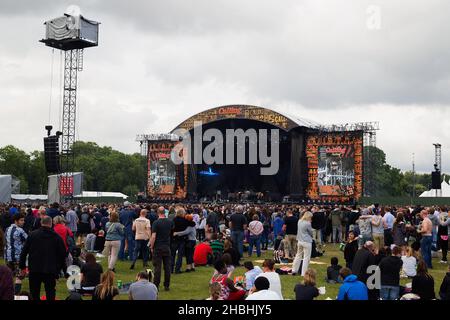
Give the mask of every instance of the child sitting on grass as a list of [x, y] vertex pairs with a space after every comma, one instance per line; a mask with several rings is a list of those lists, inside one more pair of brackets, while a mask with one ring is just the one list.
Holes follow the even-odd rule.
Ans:
[[331, 260], [331, 264], [327, 269], [327, 275], [326, 282], [331, 284], [340, 283], [341, 281], [339, 278], [339, 272], [342, 267], [338, 263], [338, 258], [336, 257], [332, 257]]

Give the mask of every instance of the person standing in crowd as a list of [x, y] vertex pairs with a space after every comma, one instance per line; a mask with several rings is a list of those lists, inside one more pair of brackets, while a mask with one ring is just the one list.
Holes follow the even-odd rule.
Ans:
[[259, 274], [256, 278], [257, 279], [261, 277], [264, 277], [268, 279], [270, 284], [269, 290], [271, 290], [278, 294], [281, 300], [283, 300], [282, 290], [280, 277], [278, 273], [274, 271], [275, 262], [273, 260], [269, 259], [265, 259], [262, 266], [263, 266], [263, 273]]
[[8, 267], [1, 265], [0, 266], [0, 301], [10, 301], [14, 300], [15, 290], [14, 291], [13, 276], [13, 272]]
[[60, 205], [56, 202], [52, 204], [51, 204], [49, 209], [47, 211], [47, 215], [51, 217], [52, 219], [57, 216], [60, 215], [59, 206]]
[[421, 211], [420, 215], [423, 220], [420, 228], [418, 232], [422, 235], [420, 242], [420, 246], [421, 254], [428, 268], [432, 268], [432, 259], [431, 255], [432, 239], [432, 223], [428, 216], [428, 210], [425, 209]]
[[407, 244], [407, 240], [406, 242], [407, 234], [407, 228], [405, 223], [404, 218], [403, 212], [398, 212], [394, 223], [392, 232], [393, 234], [393, 244], [400, 247], [408, 245]]
[[129, 300], [157, 300], [158, 294], [158, 290], [156, 286], [152, 282], [152, 274], [144, 271], [138, 273], [136, 277], [136, 281], [130, 285], [129, 292]]
[[114, 286], [115, 273], [111, 270], [107, 270], [106, 272], [102, 274], [101, 279], [101, 283], [96, 287], [93, 295], [92, 298], [93, 301], [112, 301], [119, 293], [119, 292], [118, 288]]
[[66, 250], [63, 242], [60, 236], [51, 229], [52, 225], [52, 221], [51, 217], [47, 216], [41, 219], [41, 228], [31, 233], [26, 241], [21, 253], [19, 266], [22, 271], [22, 275], [25, 275], [26, 263], [28, 257], [29, 283], [31, 296], [33, 300], [40, 300], [40, 293], [41, 283], [44, 283], [47, 300], [55, 300], [56, 290], [56, 280], [61, 270], [65, 273], [66, 269]]
[[311, 223], [311, 227], [313, 228], [313, 240], [315, 241], [318, 251], [322, 252], [322, 229], [325, 227], [326, 223], [326, 215], [323, 209], [319, 209], [315, 206], [312, 211], [313, 215]]
[[231, 237], [234, 247], [238, 250], [240, 257], [243, 257], [243, 249], [244, 233], [247, 228], [247, 220], [243, 214], [243, 209], [242, 205], [238, 205], [235, 213], [231, 215], [230, 219], [230, 223]]
[[154, 269], [154, 283], [157, 288], [159, 288], [161, 277], [161, 267], [164, 263], [164, 287], [167, 292], [170, 286], [171, 268], [171, 262], [170, 239], [171, 233], [174, 227], [173, 221], [167, 218], [165, 214], [165, 208], [161, 206], [157, 209], [158, 215], [158, 219], [152, 224], [152, 232], [150, 244], [150, 247], [152, 254]]
[[284, 220], [283, 230], [285, 234], [285, 259], [294, 259], [297, 251], [297, 245], [298, 239], [297, 241], [298, 217], [294, 216], [292, 210], [288, 210], [286, 216]]
[[372, 241], [372, 225], [371, 220], [372, 216], [370, 214], [370, 210], [369, 208], [365, 208], [362, 212], [357, 221], [358, 225], [359, 232], [358, 239], [359, 246], [360, 248], [368, 241]]
[[219, 218], [216, 212], [212, 211], [207, 215], [206, 220], [206, 228], [209, 232], [216, 233], [219, 231]]
[[299, 284], [296, 285], [294, 289], [295, 295], [295, 300], [298, 300], [311, 301], [315, 298], [319, 296], [319, 291], [317, 287], [316, 286], [316, 271], [312, 269], [308, 269], [305, 273], [303, 283]]
[[340, 275], [343, 280], [343, 284], [340, 286], [337, 298], [337, 300], [368, 300], [368, 291], [366, 285], [361, 281], [359, 281], [357, 276], [353, 274], [349, 268], [344, 267], [340, 271]]
[[255, 245], [256, 249], [257, 257], [261, 257], [261, 236], [264, 230], [264, 226], [263, 225], [259, 220], [258, 214], [254, 214], [252, 220], [248, 225], [249, 235], [249, 246], [248, 253], [249, 257], [251, 257], [253, 252], [253, 248]]
[[195, 271], [194, 258], [194, 254], [196, 243], [196, 232], [195, 223], [191, 214], [186, 214], [185, 218], [188, 224], [185, 230], [180, 232], [174, 232], [174, 236], [182, 237], [187, 235], [187, 239], [185, 241], [185, 248], [186, 264], [186, 268], [185, 272]]
[[392, 232], [395, 220], [395, 216], [391, 213], [391, 209], [387, 206], [384, 210], [385, 214], [384, 213], [383, 220], [385, 229], [384, 230], [384, 234], [385, 246], [391, 246], [393, 243], [393, 236]]
[[119, 213], [119, 219], [120, 223], [124, 226], [124, 236], [121, 242], [119, 254], [118, 258], [122, 261], [127, 259], [126, 252], [128, 252], [128, 260], [133, 261], [134, 259], [134, 255], [135, 239], [134, 234], [132, 228], [133, 222], [136, 217], [135, 211], [132, 206], [129, 202], [125, 202], [124, 207]]
[[401, 259], [401, 247], [395, 246], [392, 251], [392, 255], [382, 259], [379, 265], [381, 281], [380, 296], [382, 300], [396, 300], [399, 298], [400, 290], [400, 272], [402, 268], [403, 263]]
[[150, 239], [151, 235], [151, 227], [150, 220], [146, 218], [148, 212], [145, 208], [140, 211], [140, 217], [133, 221], [132, 229], [135, 234], [135, 251], [133, 255], [132, 265], [131, 263], [130, 269], [134, 269], [137, 258], [141, 253], [143, 261], [143, 266], [145, 269], [148, 265], [148, 260], [149, 252], [148, 243]]
[[354, 231], [349, 231], [347, 239], [347, 242], [344, 248], [344, 258], [346, 262], [346, 267], [351, 269], [355, 255], [358, 250], [358, 240], [355, 236], [355, 235]]
[[86, 206], [84, 206], [81, 213], [79, 218], [79, 222], [77, 227], [78, 241], [78, 245], [82, 246], [85, 242], [85, 238], [91, 231], [91, 225], [90, 220], [91, 222], [91, 217], [89, 212], [89, 208]]
[[173, 220], [174, 225], [172, 241], [171, 245], [172, 267], [172, 274], [174, 271], [176, 275], [177, 274], [182, 273], [181, 269], [183, 257], [185, 256], [185, 252], [187, 240], [187, 235], [178, 236], [178, 233], [185, 231], [188, 226], [188, 222], [185, 218], [186, 213], [183, 207], [180, 206], [175, 209], [176, 215]]
[[282, 218], [280, 213], [276, 213], [276, 214], [273, 221], [273, 232], [274, 246], [274, 250], [278, 250], [280, 244], [283, 239], [284, 231], [283, 233], [283, 228], [284, 222]]
[[68, 228], [72, 231], [74, 239], [77, 239], [77, 226], [79, 222], [79, 218], [74, 209], [74, 207], [70, 207], [70, 208], [67, 213], [66, 212], [65, 218], [67, 225]]
[[331, 241], [335, 243], [340, 243], [341, 241], [342, 227], [342, 212], [338, 206], [335, 206], [335, 208], [331, 213], [331, 214], [332, 236]]
[[105, 241], [105, 245], [103, 253], [108, 259], [108, 266], [109, 270], [115, 271], [115, 265], [117, 261], [121, 244], [121, 240], [123, 239], [125, 234], [124, 227], [119, 221], [119, 216], [114, 210], [110, 214], [110, 218], [109, 222], [107, 222], [105, 227], [106, 231]]
[[297, 252], [293, 264], [293, 276], [299, 272], [300, 264], [302, 262], [301, 276], [304, 276], [307, 269], [308, 269], [311, 256], [312, 248], [312, 239], [313, 233], [311, 225], [312, 216], [311, 212], [308, 211], [303, 214], [302, 218], [298, 221], [297, 244]]
[[245, 299], [251, 301], [254, 300], [282, 300], [278, 294], [270, 289], [270, 283], [268, 279], [264, 277], [257, 277], [259, 278], [255, 279], [254, 286], [250, 291], [248, 297]]
[[205, 238], [206, 218], [204, 218], [203, 213], [200, 212], [199, 215], [199, 221], [197, 231], [197, 237], [200, 242], [204, 241], [205, 239]]
[[417, 272], [416, 276], [412, 280], [412, 285], [411, 292], [418, 295], [421, 300], [430, 300], [435, 299], [434, 282], [434, 278], [428, 273], [428, 269], [425, 260], [420, 259], [417, 266]]
[[448, 227], [450, 224], [450, 220], [448, 216], [448, 212], [447, 208], [444, 208], [443, 211], [440, 216], [440, 223], [438, 227], [438, 240], [439, 246], [441, 249], [442, 254], [441, 263], [447, 263], [447, 256], [449, 240], [450, 228]]
[[251, 261], [247, 261], [245, 262], [244, 263], [244, 267], [246, 271], [244, 277], [245, 275], [245, 287], [247, 291], [251, 290], [251, 289], [254, 285], [254, 284], [256, 277], [263, 273], [263, 270], [258, 266], [254, 266], [252, 262]]
[[5, 238], [6, 242], [5, 251], [5, 261], [7, 265], [11, 270], [16, 278], [15, 283], [15, 292], [17, 295], [20, 291], [23, 277], [20, 274], [19, 263], [22, 250], [28, 237], [24, 230], [22, 228], [24, 224], [24, 216], [18, 213], [13, 216], [13, 223], [6, 229]]
[[371, 220], [372, 228], [372, 236], [375, 247], [379, 249], [383, 248], [385, 243], [384, 238], [384, 232], [385, 228], [384, 226], [383, 217], [381, 216], [381, 212], [378, 212], [373, 215]]
[[375, 259], [374, 254], [374, 245], [372, 241], [367, 241], [362, 248], [357, 251], [354, 258], [352, 266], [352, 273], [357, 277], [360, 282], [366, 283], [369, 276], [367, 270], [370, 265], [374, 264]]
[[103, 273], [103, 269], [100, 264], [96, 262], [95, 256], [91, 253], [87, 253], [85, 259], [85, 264], [81, 268], [80, 274], [81, 292], [91, 294], [95, 291], [96, 286], [100, 284], [101, 276]]

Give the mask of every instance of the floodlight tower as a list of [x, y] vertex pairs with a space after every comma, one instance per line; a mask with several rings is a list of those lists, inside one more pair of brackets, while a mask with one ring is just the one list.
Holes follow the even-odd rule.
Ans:
[[436, 184], [436, 196], [442, 196], [441, 181], [441, 144], [439, 143], [434, 143], [435, 151], [435, 161], [434, 165], [435, 171], [436, 176], [438, 176], [438, 180], [439, 182], [437, 186]]
[[59, 181], [59, 186], [60, 194], [67, 199], [72, 199], [73, 195], [73, 182], [70, 178], [74, 170], [74, 153], [72, 148], [75, 141], [77, 94], [77, 73], [83, 69], [83, 48], [93, 47], [98, 45], [98, 36], [99, 22], [89, 20], [85, 18], [80, 14], [79, 9], [72, 6], [72, 12], [45, 22], [46, 30], [45, 38], [39, 41], [47, 46], [64, 51], [64, 76], [62, 110], [62, 140], [60, 148], [60, 170], [64, 179]]

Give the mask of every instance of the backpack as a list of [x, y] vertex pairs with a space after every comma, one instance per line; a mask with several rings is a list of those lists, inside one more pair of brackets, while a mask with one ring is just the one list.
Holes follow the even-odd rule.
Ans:
[[74, 238], [71, 236], [70, 235], [68, 229], [66, 229], [66, 243], [68, 248], [68, 252], [74, 252], [72, 251], [76, 248], [76, 244]]

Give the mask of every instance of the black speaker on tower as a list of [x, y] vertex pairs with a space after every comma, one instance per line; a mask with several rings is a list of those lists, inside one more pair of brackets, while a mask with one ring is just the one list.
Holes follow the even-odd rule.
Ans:
[[431, 173], [432, 177], [432, 185], [431, 189], [441, 189], [441, 172], [437, 170], [438, 171], [434, 171]]
[[62, 134], [58, 131], [55, 135], [50, 135], [52, 126], [45, 126], [48, 133], [48, 137], [44, 137], [44, 154], [46, 171], [49, 173], [59, 173], [60, 171], [59, 143], [59, 136]]

